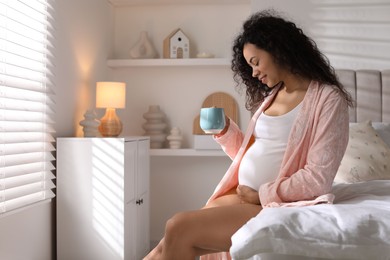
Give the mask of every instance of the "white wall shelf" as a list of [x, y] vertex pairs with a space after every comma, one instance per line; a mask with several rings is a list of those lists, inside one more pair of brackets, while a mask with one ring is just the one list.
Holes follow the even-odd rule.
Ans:
[[111, 68], [142, 67], [165, 66], [171, 66], [175, 67], [180, 66], [215, 66], [213, 67], [222, 66], [230, 66], [230, 60], [226, 58], [192, 58], [188, 59], [111, 59], [107, 61], [107, 66]]
[[187, 149], [150, 149], [150, 155], [153, 156], [222, 156], [228, 156], [221, 150], [207, 150]]

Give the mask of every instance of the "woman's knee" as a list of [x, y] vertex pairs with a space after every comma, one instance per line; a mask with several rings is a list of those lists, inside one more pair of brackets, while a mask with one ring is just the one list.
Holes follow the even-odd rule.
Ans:
[[177, 213], [166, 222], [165, 232], [166, 236], [170, 239], [173, 237], [179, 237], [187, 232], [188, 227], [189, 225], [190, 213], [184, 212], [179, 212], [181, 213]]

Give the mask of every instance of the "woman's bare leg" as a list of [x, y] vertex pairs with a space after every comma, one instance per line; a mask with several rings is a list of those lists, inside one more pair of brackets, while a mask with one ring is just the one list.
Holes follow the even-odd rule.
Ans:
[[[236, 204], [240, 204], [241, 202], [238, 197], [236, 192], [234, 188], [233, 190], [229, 191], [224, 195], [212, 201], [203, 208], [217, 207]], [[156, 260], [161, 258], [162, 251], [164, 246], [164, 238], [162, 238], [158, 245], [143, 259], [146, 260]]]
[[224, 251], [228, 251], [231, 245], [231, 236], [243, 225], [251, 218], [258, 214], [261, 209], [261, 205], [246, 204], [242, 204], [237, 195], [233, 192], [217, 199], [207, 205], [204, 209], [200, 210], [185, 212], [177, 214], [167, 222], [165, 237], [161, 240], [159, 244], [145, 259], [189, 259], [193, 260], [195, 256], [216, 252]]
[[176, 215], [168, 221], [166, 229], [165, 238], [161, 259], [168, 260], [176, 259], [187, 260], [193, 260], [195, 256], [202, 254], [217, 252], [228, 251], [231, 245], [231, 236], [251, 218], [257, 215], [261, 209], [261, 205], [247, 204], [237, 204], [233, 205], [209, 208], [201, 210], [180, 213]]

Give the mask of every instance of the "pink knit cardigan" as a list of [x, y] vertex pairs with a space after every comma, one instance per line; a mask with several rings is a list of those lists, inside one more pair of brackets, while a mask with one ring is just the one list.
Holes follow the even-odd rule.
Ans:
[[[293, 124], [279, 174], [275, 181], [264, 184], [259, 187], [259, 196], [262, 207], [281, 207], [313, 205], [319, 203], [333, 203], [334, 196], [330, 193], [333, 181], [347, 146], [349, 130], [349, 118], [347, 101], [340, 95], [338, 88], [328, 85], [321, 84], [312, 80], [303, 101], [302, 106]], [[235, 123], [231, 122], [228, 130], [224, 135], [214, 138], [233, 161], [208, 201], [212, 201], [238, 185], [238, 168], [245, 152], [251, 143], [252, 136], [257, 119], [262, 112], [270, 105], [278, 90], [274, 89], [271, 94], [267, 97], [252, 117], [245, 135], [241, 131]], [[203, 256], [201, 260], [222, 259], [230, 259], [228, 252]]]

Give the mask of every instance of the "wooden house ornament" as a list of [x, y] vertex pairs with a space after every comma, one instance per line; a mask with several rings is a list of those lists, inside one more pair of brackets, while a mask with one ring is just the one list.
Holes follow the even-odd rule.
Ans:
[[165, 58], [180, 59], [185, 58], [189, 58], [190, 45], [189, 40], [189, 39], [180, 28], [179, 28], [175, 30], [165, 38], [163, 45], [163, 57]]

